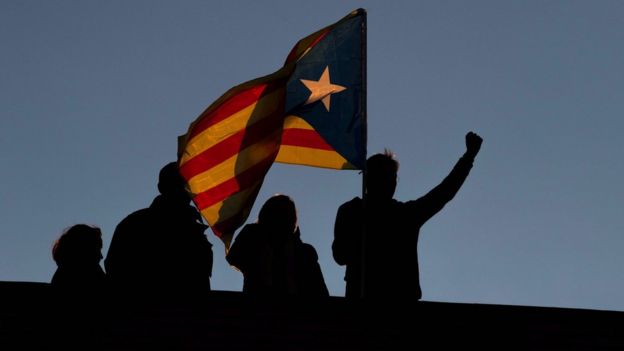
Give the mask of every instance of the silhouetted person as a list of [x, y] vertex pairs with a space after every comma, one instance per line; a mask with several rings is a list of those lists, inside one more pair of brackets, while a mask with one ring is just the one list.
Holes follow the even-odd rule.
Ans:
[[83, 224], [77, 224], [66, 230], [54, 244], [52, 252], [53, 258], [58, 267], [52, 278], [51, 284], [56, 287], [69, 290], [73, 290], [77, 292], [87, 291], [91, 292], [100, 290], [105, 284], [106, 276], [99, 263], [102, 258], [101, 250], [102, 246], [101, 232], [99, 228]]
[[297, 225], [297, 216], [294, 202], [286, 195], [275, 195], [265, 202], [260, 211], [258, 223], [246, 225], [238, 235], [226, 258], [229, 263], [240, 270], [244, 276], [243, 292], [264, 295], [291, 295], [317, 297], [328, 296], [328, 291], [318, 261], [318, 256], [314, 247], [301, 241], [299, 229]]
[[179, 172], [177, 164], [173, 162], [163, 167], [159, 175], [158, 187], [160, 195], [155, 198], [149, 208], [139, 210], [129, 215], [116, 227], [105, 262], [106, 271], [113, 286], [117, 291], [132, 292], [147, 292], [151, 295], [199, 293], [210, 290], [210, 279], [213, 259], [212, 248], [204, 233], [207, 226], [203, 224], [199, 213], [190, 203], [190, 197], [185, 189], [185, 183]]
[[365, 229], [365, 255], [364, 298], [374, 299], [385, 298], [407, 298], [420, 299], [422, 295], [419, 279], [418, 257], [417, 243], [421, 226], [444, 207], [457, 193], [470, 171], [475, 157], [479, 151], [483, 139], [470, 131], [466, 136], [466, 151], [443, 181], [424, 196], [415, 200], [404, 202], [396, 201], [393, 197], [396, 187], [399, 164], [389, 152], [373, 155], [367, 160], [366, 195], [366, 204], [358, 197], [342, 205], [338, 210], [334, 231], [334, 240], [332, 246], [333, 256], [338, 265], [346, 265], [346, 294], [348, 298], [361, 297], [362, 261], [362, 236]]

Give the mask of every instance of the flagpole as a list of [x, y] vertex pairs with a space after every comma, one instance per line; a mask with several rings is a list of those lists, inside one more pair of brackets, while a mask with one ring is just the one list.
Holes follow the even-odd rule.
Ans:
[[[362, 13], [361, 36], [361, 52], [362, 64], [361, 62], [362, 86], [361, 110], [362, 116], [362, 137], [365, 161], [367, 156], [367, 70], [367, 61], [366, 57], [367, 49], [367, 14], [365, 9], [359, 9]], [[364, 299], [365, 295], [366, 248], [367, 246], [367, 230], [366, 225], [367, 221], [366, 208], [366, 179], [367, 175], [366, 162], [364, 162], [362, 173], [362, 208], [363, 214], [362, 218], [363, 222], [362, 229], [361, 252], [361, 262], [360, 297]]]

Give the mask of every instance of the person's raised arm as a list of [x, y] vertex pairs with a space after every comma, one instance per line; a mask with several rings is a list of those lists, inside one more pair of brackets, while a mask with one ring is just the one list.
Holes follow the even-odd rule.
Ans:
[[452, 199], [462, 186], [472, 167], [473, 162], [481, 147], [483, 139], [478, 135], [472, 131], [467, 133], [465, 137], [466, 151], [443, 181], [421, 198], [412, 202], [417, 208], [418, 215], [421, 223], [425, 222], [438, 212]]

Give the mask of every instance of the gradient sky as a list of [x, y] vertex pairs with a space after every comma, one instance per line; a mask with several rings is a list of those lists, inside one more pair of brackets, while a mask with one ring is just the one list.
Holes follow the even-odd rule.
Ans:
[[[470, 176], [454, 200], [422, 228], [419, 249], [423, 300], [624, 310], [624, 217], [622, 213], [624, 158], [624, 1], [165, 1], [4, 1], [0, 2], [0, 199], [0, 281], [49, 281], [56, 267], [49, 251], [63, 229], [76, 223], [90, 223], [102, 227], [106, 253], [114, 228], [127, 214], [149, 205], [156, 194], [158, 169], [176, 157], [176, 137], [211, 103], [233, 85], [277, 71], [295, 42], [360, 7], [368, 10], [368, 77], [369, 155], [390, 147], [401, 161], [397, 200], [417, 199], [442, 180], [465, 150], [464, 134], [472, 129], [485, 139]], [[332, 295], [344, 295], [344, 268], [335, 264], [330, 253], [337, 206], [360, 194], [361, 181], [359, 173], [275, 164], [268, 175], [249, 221], [255, 220], [259, 206], [274, 193], [288, 193], [297, 203], [303, 240], [316, 246], [326, 282]], [[212, 283], [216, 290], [242, 290], [242, 275], [225, 264], [223, 244], [208, 231], [216, 255]], [[394, 240], [380, 234], [374, 240]]]

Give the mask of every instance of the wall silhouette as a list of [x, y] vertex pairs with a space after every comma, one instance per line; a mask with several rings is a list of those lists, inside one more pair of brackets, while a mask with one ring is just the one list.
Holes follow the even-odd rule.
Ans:
[[236, 292], [213, 292], [198, 301], [188, 301], [169, 304], [138, 303], [114, 305], [106, 299], [90, 297], [87, 302], [65, 301], [54, 294], [47, 283], [0, 283], [0, 345], [5, 349], [60, 349], [74, 347], [92, 350], [143, 350], [164, 349], [187, 350], [203, 349], [222, 350], [384, 350], [425, 348], [435, 349], [524, 350], [607, 350], [624, 349], [624, 312], [490, 305], [422, 302], [412, 302], [397, 310], [387, 304], [362, 307], [362, 303], [335, 297], [316, 300], [280, 299], [260, 299]]

